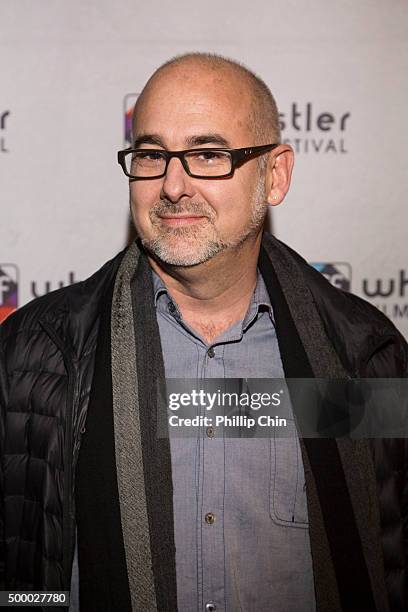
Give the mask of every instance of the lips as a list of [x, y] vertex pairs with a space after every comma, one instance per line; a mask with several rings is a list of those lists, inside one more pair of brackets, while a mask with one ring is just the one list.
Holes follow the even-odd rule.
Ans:
[[205, 216], [203, 215], [197, 215], [186, 214], [182, 215], [159, 215], [160, 218], [165, 219], [177, 219], [196, 218], [202, 218]]
[[195, 215], [188, 214], [184, 215], [159, 215], [159, 217], [165, 224], [170, 225], [183, 225], [195, 223], [203, 219], [207, 219], [207, 217], [203, 215]]

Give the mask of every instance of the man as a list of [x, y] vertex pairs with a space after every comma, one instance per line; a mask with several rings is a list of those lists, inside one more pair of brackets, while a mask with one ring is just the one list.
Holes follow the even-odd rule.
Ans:
[[358, 298], [335, 289], [292, 250], [262, 230], [268, 207], [282, 202], [289, 187], [293, 163], [293, 149], [281, 143], [275, 101], [264, 83], [239, 64], [214, 55], [190, 54], [173, 59], [153, 73], [135, 107], [133, 146], [118, 156], [129, 181], [131, 208], [138, 240], [89, 279], [34, 301], [9, 318], [1, 329], [2, 559], [2, 589], [70, 590], [74, 600], [79, 587], [81, 610], [194, 611], [407, 610], [406, 572], [407, 470], [405, 440], [358, 441], [327, 439], [227, 439], [212, 427], [204, 428], [195, 439], [158, 438], [157, 387], [164, 378], [334, 378], [407, 376], [408, 346], [395, 328], [380, 312]]

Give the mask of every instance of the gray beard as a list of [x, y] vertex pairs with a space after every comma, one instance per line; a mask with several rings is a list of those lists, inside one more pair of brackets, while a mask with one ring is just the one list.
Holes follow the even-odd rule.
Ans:
[[[220, 240], [208, 240], [206, 243], [204, 248], [199, 253], [191, 251], [188, 256], [183, 257], [177, 254], [174, 249], [169, 247], [163, 239], [163, 235], [162, 235], [150, 240], [146, 239], [142, 239], [143, 246], [153, 255], [160, 260], [169, 265], [187, 267], [201, 264], [228, 248], [228, 244]], [[180, 237], [182, 234], [177, 232]]]
[[[143, 246], [156, 258], [169, 265], [181, 267], [195, 266], [205, 262], [228, 249], [237, 250], [252, 236], [257, 234], [262, 227], [267, 213], [268, 205], [265, 200], [264, 181], [262, 176], [252, 196], [252, 215], [249, 225], [241, 235], [230, 241], [225, 241], [218, 237], [214, 230], [212, 237], [201, 236], [202, 228], [188, 227], [182, 227], [164, 228], [159, 235], [151, 239], [141, 238]], [[154, 228], [158, 226], [157, 218], [159, 214], [165, 212], [173, 214], [181, 214], [187, 212], [183, 206], [162, 200], [151, 209], [149, 214]], [[206, 216], [210, 225], [214, 226], [214, 212], [198, 202], [190, 202], [188, 212]], [[173, 237], [185, 238], [191, 242], [191, 247], [187, 254], [178, 252], [176, 248], [168, 243], [167, 237], [171, 242]]]

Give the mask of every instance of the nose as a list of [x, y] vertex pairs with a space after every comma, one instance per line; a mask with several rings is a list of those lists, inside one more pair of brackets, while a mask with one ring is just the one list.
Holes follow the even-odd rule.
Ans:
[[175, 202], [179, 201], [184, 196], [192, 197], [193, 193], [193, 189], [189, 175], [186, 173], [180, 160], [176, 158], [172, 158], [169, 162], [162, 186], [161, 195], [169, 199], [170, 201]]

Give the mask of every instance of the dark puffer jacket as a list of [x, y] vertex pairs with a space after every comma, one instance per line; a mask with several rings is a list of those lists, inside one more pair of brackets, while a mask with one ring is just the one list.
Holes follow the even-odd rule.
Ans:
[[[7, 319], [0, 329], [0, 442], [1, 460], [0, 483], [1, 502], [0, 523], [0, 589], [69, 590], [74, 549], [75, 509], [74, 505], [75, 471], [87, 410], [93, 372], [101, 304], [105, 289], [112, 282], [122, 257], [122, 252], [86, 281], [56, 291], [32, 302]], [[294, 252], [289, 250], [298, 263], [314, 299], [328, 336], [346, 370], [355, 377], [408, 377], [408, 351], [406, 342], [392, 324], [376, 309], [357, 297], [337, 290]], [[408, 508], [408, 448], [405, 440], [377, 439], [371, 444], [377, 479], [386, 580], [391, 610], [408, 610], [407, 575]]]

